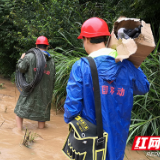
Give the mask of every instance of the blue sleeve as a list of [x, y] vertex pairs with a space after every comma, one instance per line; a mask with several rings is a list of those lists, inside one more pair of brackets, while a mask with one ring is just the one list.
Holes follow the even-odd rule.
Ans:
[[64, 111], [65, 109], [64, 116], [64, 120], [67, 124], [68, 123], [76, 117], [81, 112], [82, 108], [82, 92], [83, 94], [82, 87], [82, 75], [81, 71], [80, 64], [81, 61], [79, 59], [73, 66], [71, 71], [69, 80], [66, 88], [67, 94], [64, 106]]
[[135, 70], [135, 77], [133, 83], [133, 94], [136, 95], [142, 95], [148, 92], [149, 90], [149, 83], [147, 79], [147, 78], [143, 72], [140, 67], [137, 69], [135, 67], [136, 72]]

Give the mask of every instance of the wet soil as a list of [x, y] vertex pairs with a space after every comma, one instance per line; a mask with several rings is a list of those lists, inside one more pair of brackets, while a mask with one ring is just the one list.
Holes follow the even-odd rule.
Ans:
[[[65, 141], [66, 137], [68, 133], [68, 125], [64, 123], [63, 116], [63, 111], [59, 112], [57, 116], [54, 108], [51, 111], [51, 121], [47, 122], [45, 129], [37, 129], [37, 122], [25, 119], [23, 125], [25, 130], [20, 131], [16, 128], [15, 119], [14, 109], [19, 96], [19, 93], [16, 88], [14, 84], [7, 80], [0, 77], [0, 84], [3, 83], [3, 86], [0, 86], [0, 160], [69, 160], [64, 155], [61, 150]], [[124, 160], [147, 160], [149, 159], [154, 160], [150, 157], [146, 157], [146, 153], [142, 152], [131, 151], [131, 147], [128, 145], [126, 148], [125, 156]], [[30, 148], [24, 147], [21, 143], [23, 139], [26, 127], [30, 131], [38, 134], [39, 136]], [[155, 159], [160, 159], [160, 158], [155, 157]]]

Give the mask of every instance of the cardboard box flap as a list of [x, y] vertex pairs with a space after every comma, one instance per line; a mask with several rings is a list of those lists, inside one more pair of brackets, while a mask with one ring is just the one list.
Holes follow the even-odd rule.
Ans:
[[116, 61], [122, 61], [123, 59], [127, 59], [133, 54], [137, 51], [137, 46], [133, 39], [131, 39], [125, 40], [127, 39], [123, 39], [120, 41], [119, 39], [119, 43], [116, 48], [118, 55], [116, 58]]
[[155, 44], [153, 35], [151, 29], [150, 24], [146, 24], [143, 20], [141, 23], [142, 27], [141, 28], [141, 33], [138, 37], [134, 39], [136, 43], [138, 43], [142, 45], [147, 46], [153, 47], [153, 50], [155, 48]]
[[120, 19], [116, 19], [118, 20], [114, 23], [118, 22], [131, 20], [138, 21], [140, 21], [140, 19], [136, 18], [131, 18], [123, 17], [118, 18]]
[[112, 30], [111, 35], [108, 40], [107, 45], [107, 47], [111, 48], [116, 50], [116, 48], [119, 43], [113, 31]]

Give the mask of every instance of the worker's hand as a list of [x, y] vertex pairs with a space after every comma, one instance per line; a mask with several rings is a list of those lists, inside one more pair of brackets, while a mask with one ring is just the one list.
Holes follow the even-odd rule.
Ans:
[[25, 53], [23, 53], [21, 57], [22, 60], [25, 56]]

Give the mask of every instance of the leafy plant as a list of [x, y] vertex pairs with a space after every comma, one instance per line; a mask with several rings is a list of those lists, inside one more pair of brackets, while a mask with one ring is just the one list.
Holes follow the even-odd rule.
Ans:
[[[77, 60], [79, 60], [82, 55], [85, 56], [87, 56], [86, 55], [80, 52], [73, 50], [67, 50], [66, 52], [63, 50], [64, 53], [58, 53], [55, 51], [49, 51], [54, 59], [56, 67], [56, 80], [54, 89], [53, 94], [53, 102], [54, 102], [56, 107], [56, 111], [60, 110], [63, 107], [66, 96], [66, 88], [70, 73], [72, 66]], [[67, 55], [70, 54], [69, 56]], [[60, 49], [59, 47], [58, 49]], [[75, 55], [76, 53], [76, 57]]]
[[36, 133], [32, 133], [31, 131], [29, 132], [27, 128], [25, 131], [25, 133], [24, 138], [22, 142], [23, 145], [29, 148], [32, 143], [34, 142], [35, 138], [39, 137], [38, 136], [38, 134]]
[[0, 83], [0, 89], [2, 89], [4, 85], [3, 83]]

